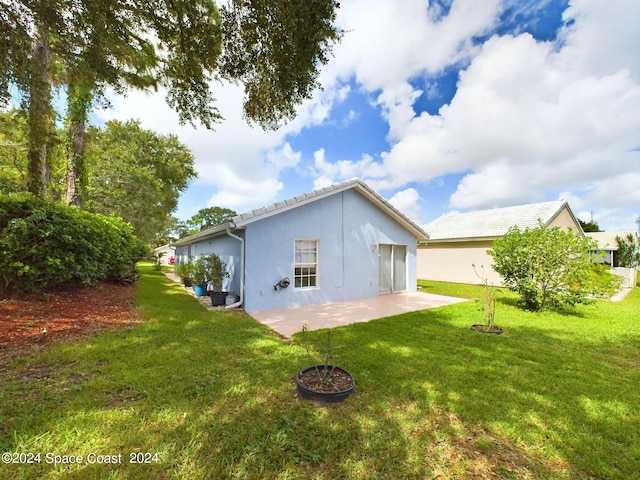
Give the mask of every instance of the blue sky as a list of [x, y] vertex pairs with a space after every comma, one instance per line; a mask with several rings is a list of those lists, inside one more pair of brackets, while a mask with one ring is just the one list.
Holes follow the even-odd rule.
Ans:
[[226, 119], [215, 132], [178, 125], [177, 116], [165, 105], [162, 94], [130, 93], [126, 99], [113, 97], [111, 110], [97, 112], [102, 120], [138, 118], [144, 127], [163, 133], [174, 133], [193, 151], [199, 176], [182, 196], [175, 216], [185, 220], [203, 207], [217, 205], [243, 212], [353, 177], [360, 177], [421, 225], [449, 211], [465, 211], [565, 198], [580, 219], [594, 218], [605, 230], [632, 230], [640, 211], [640, 34], [640, 3], [636, 0], [482, 0], [404, 0], [344, 0], [338, 14], [338, 24], [347, 31], [342, 42], [334, 47], [334, 56], [321, 72], [322, 89], [300, 107], [297, 119], [273, 133], [247, 126], [241, 115], [242, 90], [234, 85], [215, 85], [219, 108]]

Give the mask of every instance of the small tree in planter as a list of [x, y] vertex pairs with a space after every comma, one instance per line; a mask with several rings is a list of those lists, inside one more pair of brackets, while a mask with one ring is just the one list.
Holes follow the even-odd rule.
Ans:
[[222, 288], [223, 280], [230, 277], [226, 267], [226, 265], [217, 254], [211, 254], [205, 257], [208, 268], [208, 279], [211, 290], [212, 305], [216, 306], [219, 305], [224, 305], [227, 292], [223, 292]]
[[300, 371], [296, 377], [296, 383], [298, 394], [303, 398], [321, 402], [333, 403], [345, 400], [352, 392], [355, 386], [353, 378], [348, 372], [341, 368], [333, 365], [333, 355], [336, 350], [343, 348], [349, 345], [345, 345], [333, 346], [333, 331], [328, 328], [327, 335], [327, 341], [323, 348], [323, 363], [318, 365], [309, 351], [305, 336], [308, 327], [304, 324], [303, 329], [303, 337], [307, 353], [315, 364]]
[[175, 266], [175, 274], [179, 276], [186, 287], [190, 287], [192, 285], [191, 274], [191, 263], [182, 262]]
[[207, 283], [210, 275], [207, 257], [201, 255], [196, 261], [191, 264], [190, 271], [191, 279], [193, 283], [194, 290], [197, 296], [205, 296], [207, 291]]

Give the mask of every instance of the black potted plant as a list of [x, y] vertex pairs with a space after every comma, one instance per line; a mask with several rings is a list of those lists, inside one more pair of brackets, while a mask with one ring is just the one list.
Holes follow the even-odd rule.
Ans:
[[503, 333], [503, 329], [495, 325], [496, 296], [499, 291], [491, 283], [490, 285], [488, 279], [484, 274], [484, 266], [481, 266], [483, 270], [482, 275], [478, 273], [474, 264], [472, 264], [475, 273], [482, 281], [484, 289], [484, 304], [485, 316], [487, 321], [486, 324], [475, 324], [471, 326], [471, 329], [478, 332], [499, 335]]
[[185, 287], [191, 287], [192, 285], [190, 269], [191, 265], [190, 263], [183, 262], [176, 265], [174, 270], [175, 274], [179, 276]]
[[[332, 357], [335, 350], [346, 347], [348, 345], [333, 346], [333, 331], [328, 328], [327, 335], [327, 341], [324, 347], [324, 360], [322, 364], [316, 364], [299, 371], [295, 378], [298, 395], [303, 398], [323, 403], [334, 403], [343, 401], [348, 398], [355, 388], [355, 383], [353, 377], [345, 370], [332, 364]], [[304, 342], [307, 353], [313, 361], [313, 356], [309, 353], [308, 345], [305, 338]], [[307, 328], [306, 324], [303, 327], [303, 339]]]
[[217, 254], [211, 254], [206, 257], [208, 269], [208, 288], [210, 291], [211, 301], [213, 306], [220, 306], [225, 304], [225, 300], [228, 293], [222, 290], [223, 281], [230, 276], [226, 268], [226, 265]]

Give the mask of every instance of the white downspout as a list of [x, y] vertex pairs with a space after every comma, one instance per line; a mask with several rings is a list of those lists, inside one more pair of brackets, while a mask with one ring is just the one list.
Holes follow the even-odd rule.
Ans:
[[243, 304], [244, 288], [244, 274], [245, 276], [244, 265], [245, 250], [244, 245], [244, 239], [232, 233], [231, 232], [230, 228], [226, 228], [226, 234], [231, 237], [238, 240], [241, 244], [240, 259], [240, 284], [239, 301], [235, 303], [226, 306], [226, 309], [230, 309], [238, 307]]

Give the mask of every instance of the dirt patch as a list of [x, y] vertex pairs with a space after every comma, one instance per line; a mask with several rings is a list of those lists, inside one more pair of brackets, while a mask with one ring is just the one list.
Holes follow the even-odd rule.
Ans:
[[103, 330], [128, 327], [138, 324], [134, 301], [136, 285], [121, 285], [104, 282], [94, 287], [70, 287], [58, 288], [35, 295], [30, 295], [17, 299], [0, 300], [0, 356], [36, 345], [46, 345], [52, 342], [91, 335]]

